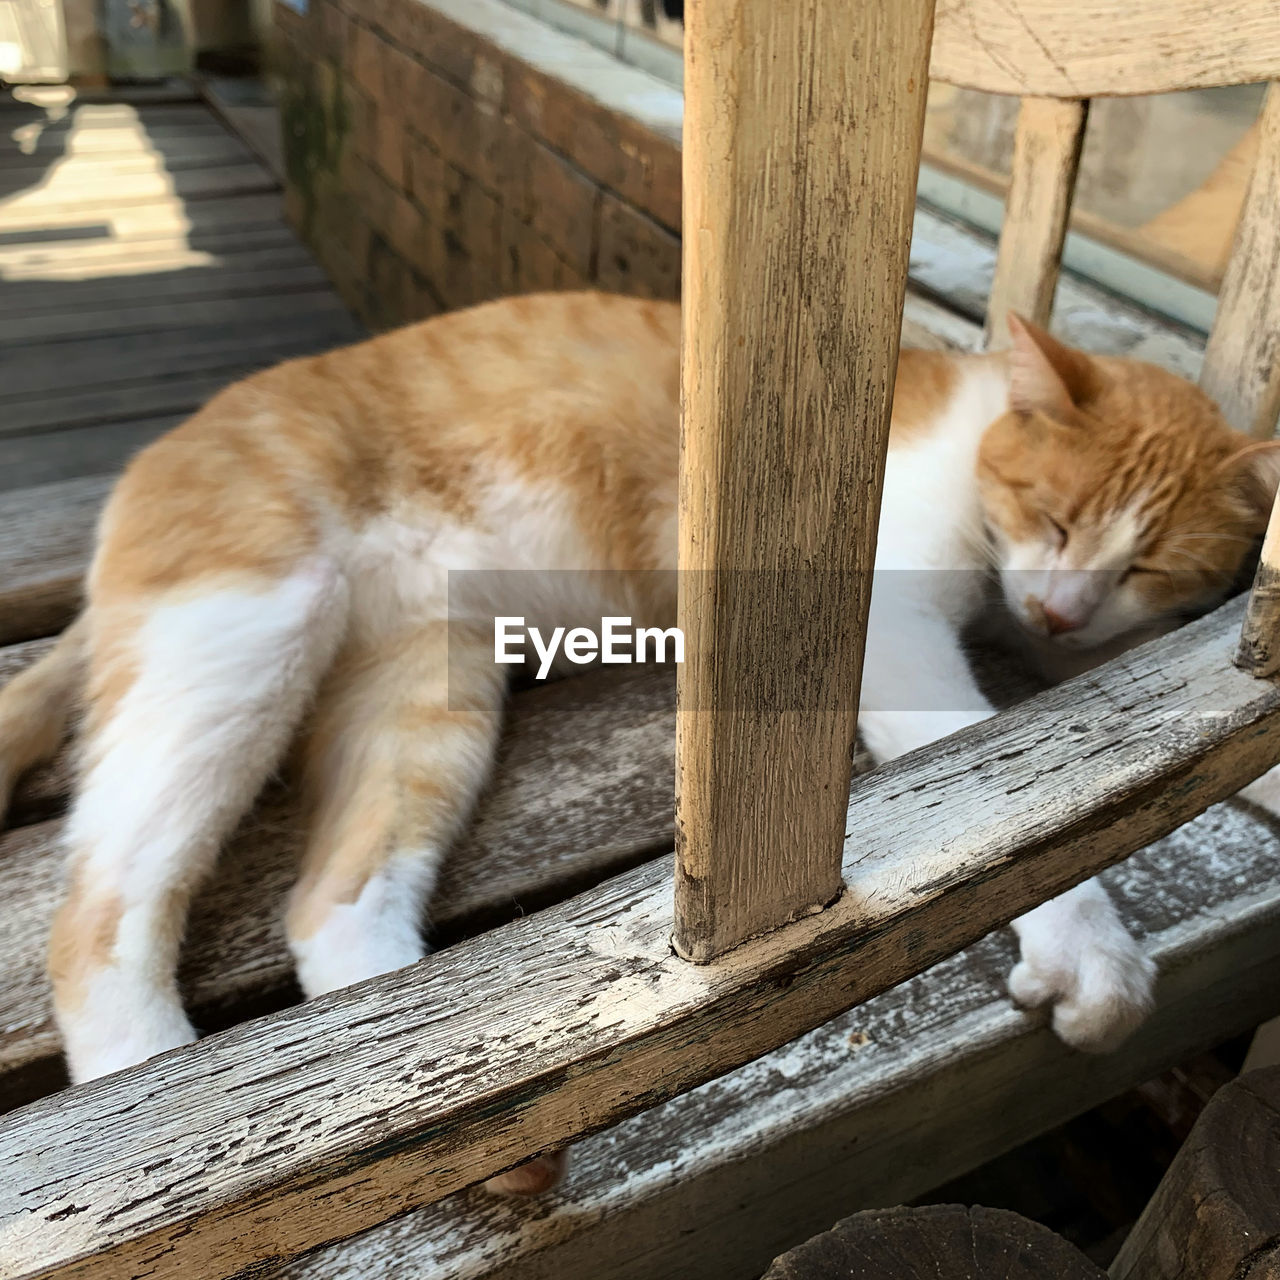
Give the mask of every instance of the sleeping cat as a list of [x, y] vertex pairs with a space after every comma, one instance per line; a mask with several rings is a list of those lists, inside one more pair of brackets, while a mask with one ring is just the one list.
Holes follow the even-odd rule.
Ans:
[[[516, 297], [430, 320], [327, 355], [293, 361], [235, 384], [131, 462], [102, 516], [85, 613], [50, 654], [0, 693], [0, 803], [20, 770], [51, 752], [82, 693], [81, 778], [66, 827], [70, 879], [49, 947], [55, 1006], [73, 1080], [93, 1078], [194, 1039], [173, 975], [189, 900], [229, 833], [299, 731], [310, 835], [285, 924], [303, 991], [313, 996], [413, 962], [425, 953], [419, 926], [442, 859], [470, 810], [495, 752], [506, 679], [493, 659], [492, 630], [453, 630], [445, 656], [449, 569], [618, 570], [619, 574], [552, 575], [578, 584], [579, 599], [555, 602], [591, 617], [628, 612], [650, 626], [674, 622], [674, 576], [675, 550], [680, 318], [678, 306], [587, 293]], [[1277, 482], [1276, 453], [1229, 429], [1208, 400], [1186, 381], [1146, 364], [1083, 355], [1015, 318], [1010, 353], [982, 356], [902, 352], [876, 565], [886, 571], [874, 592], [860, 727], [876, 759], [890, 759], [991, 714], [962, 651], [960, 631], [984, 605], [983, 580], [994, 568], [1010, 613], [1024, 629], [1080, 651], [1164, 624], [1220, 598], [1263, 526]], [[1108, 1047], [1148, 1011], [1154, 974], [1095, 881], [1016, 921], [1023, 954], [1009, 982], [1018, 1002], [1051, 1005], [1058, 1035], [1084, 1049]]]

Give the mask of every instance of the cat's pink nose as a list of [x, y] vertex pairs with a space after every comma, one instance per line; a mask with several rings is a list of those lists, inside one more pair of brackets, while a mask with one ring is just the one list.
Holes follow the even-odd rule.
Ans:
[[1048, 606], [1044, 606], [1043, 612], [1048, 634], [1052, 636], [1072, 631], [1078, 628], [1079, 624], [1076, 620], [1068, 618]]

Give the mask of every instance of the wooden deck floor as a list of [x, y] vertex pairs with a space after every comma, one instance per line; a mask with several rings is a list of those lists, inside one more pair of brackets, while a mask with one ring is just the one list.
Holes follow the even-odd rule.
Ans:
[[321, 272], [284, 222], [277, 180], [204, 104], [194, 99], [136, 106], [125, 102], [37, 105], [0, 94], [0, 491], [117, 471], [135, 450], [181, 420], [221, 387], [256, 368], [354, 339], [360, 332]]

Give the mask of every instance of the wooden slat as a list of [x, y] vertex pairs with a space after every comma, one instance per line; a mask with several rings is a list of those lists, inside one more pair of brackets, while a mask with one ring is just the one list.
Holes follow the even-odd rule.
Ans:
[[575, 1145], [568, 1182], [549, 1204], [515, 1205], [476, 1193], [455, 1196], [272, 1272], [273, 1280], [363, 1280], [367, 1277], [438, 1275], [454, 1280], [548, 1280], [582, 1276], [597, 1280], [651, 1280], [657, 1276], [755, 1280], [774, 1256], [853, 1209], [909, 1201], [1254, 1024], [1280, 1006], [1280, 843], [1273, 829], [1230, 801], [1107, 873], [1108, 889], [1161, 976], [1157, 1009], [1121, 1049], [1101, 1057], [1074, 1052], [1009, 1001], [1004, 981], [1017, 956], [1013, 937], [1002, 932], [733, 1073]]
[[1263, 440], [1273, 435], [1280, 410], [1280, 217], [1280, 85], [1274, 83], [1268, 91], [1260, 118], [1257, 157], [1220, 294], [1213, 327], [1206, 349], [1201, 386], [1217, 401], [1232, 424]]
[[1236, 664], [1255, 677], [1263, 678], [1275, 675], [1280, 669], [1280, 495], [1278, 493], [1269, 521], [1254, 581], [1250, 592], [1236, 657]]
[[58, 632], [77, 611], [81, 584], [89, 556], [97, 515], [111, 484], [107, 478], [93, 478], [0, 494], [0, 644]]
[[38, 189], [22, 191], [0, 202], [0, 232], [41, 223], [47, 218], [92, 214], [100, 218], [125, 210], [174, 199], [180, 202], [215, 197], [222, 199], [277, 190], [275, 178], [254, 158], [246, 162], [187, 169], [118, 174], [108, 177], [88, 174], [81, 176], [74, 167], [60, 166]]
[[[301, 246], [287, 244], [268, 250], [218, 258], [204, 263], [193, 253], [191, 264], [171, 270], [160, 269], [136, 274], [125, 285], [118, 278], [80, 280], [48, 279], [14, 281], [0, 279], [0, 315], [18, 312], [25, 314], [88, 307], [100, 309], [104, 301], [119, 302], [126, 291], [130, 303], [160, 299], [175, 300], [271, 293], [301, 284], [310, 286], [327, 280], [323, 273]], [[0, 395], [7, 391], [7, 382], [0, 386]]]
[[49, 278], [76, 279], [96, 275], [131, 275], [159, 268], [205, 265], [218, 256], [239, 250], [297, 244], [296, 238], [284, 222], [268, 220], [249, 227], [203, 228], [193, 248], [184, 232], [164, 229], [150, 235], [143, 234], [119, 242], [109, 239], [30, 241], [23, 243], [0, 243], [0, 279], [15, 280], [38, 278], [42, 272], [50, 272]]
[[136, 124], [149, 130], [157, 128], [207, 127], [217, 120], [192, 93], [186, 100], [156, 104], [140, 103], [134, 105], [123, 101], [75, 103], [73, 107], [75, 126], [82, 129], [115, 128], [125, 125]]
[[30, 1276], [229, 1276], [340, 1239], [694, 1086], [789, 1040], [977, 939], [994, 927], [1168, 831], [1280, 758], [1280, 689], [1241, 673], [1220, 657], [1240, 623], [1241, 601], [1197, 623], [965, 733], [894, 762], [862, 782], [851, 796], [845, 867], [850, 890], [829, 910], [747, 944], [715, 966], [691, 966], [671, 954], [670, 864], [646, 864], [564, 904], [440, 953], [417, 965], [226, 1033], [28, 1107], [0, 1123], [0, 1249], [14, 1280]]
[[156, 377], [143, 382], [112, 389], [96, 388], [23, 400], [5, 410], [0, 418], [0, 440], [12, 440], [87, 426], [103, 428], [115, 423], [190, 414], [239, 376], [261, 365], [242, 366], [189, 377]]
[[886, 0], [853, 6], [834, 0], [788, 5], [749, 1], [692, 7], [686, 41], [683, 414], [679, 525], [680, 621], [686, 640], [678, 716], [676, 946], [685, 957], [706, 962], [750, 937], [829, 903], [840, 890], [839, 852], [893, 379], [899, 342], [933, 0]]
[[204, 231], [279, 224], [282, 220], [282, 202], [279, 194], [267, 193], [197, 201], [187, 205], [176, 199], [109, 210], [97, 217], [82, 208], [42, 210], [32, 221], [20, 226], [6, 226], [0, 233], [0, 247], [54, 243], [47, 238], [50, 232], [106, 228], [98, 235], [119, 240], [137, 240], [179, 234], [197, 237]]
[[343, 306], [328, 286], [312, 283], [287, 293], [253, 297], [234, 297], [120, 306], [113, 309], [44, 313], [23, 317], [0, 316], [0, 342], [11, 350], [24, 346], [91, 336], [106, 330], [122, 333], [154, 331], [197, 324], [220, 325], [287, 319], [301, 311], [329, 315], [346, 314]]
[[185, 414], [170, 415], [68, 428], [57, 432], [0, 439], [0, 495], [82, 478], [112, 476], [121, 471], [137, 451], [183, 420]]
[[70, 157], [120, 155], [135, 155], [151, 151], [167, 156], [185, 154], [199, 147], [225, 144], [229, 136], [226, 128], [212, 118], [190, 125], [145, 126], [136, 122], [124, 122], [108, 127], [77, 127], [74, 118], [65, 126], [59, 125], [46, 128], [34, 139], [31, 155], [46, 159], [65, 155]]
[[[27, 293], [27, 305], [20, 296], [11, 296], [10, 288], [0, 283], [0, 323], [21, 316], [43, 323], [60, 312], [100, 314], [107, 304], [128, 301], [128, 311], [138, 310], [141, 304], [162, 303], [175, 311], [179, 304], [273, 297], [300, 292], [328, 291], [328, 277], [300, 252], [292, 264], [276, 265], [269, 263], [241, 270], [225, 260], [208, 267], [146, 274], [128, 285], [103, 286], [99, 281], [85, 287], [72, 282], [44, 282], [44, 288], [12, 290], [14, 294]], [[41, 336], [57, 336], [57, 332], [46, 332]]]
[[988, 349], [1001, 349], [1009, 344], [1007, 317], [1012, 310], [1044, 328], [1049, 325], [1088, 114], [1088, 102], [1030, 97], [1022, 99], [1015, 137], [1009, 190], [1001, 232], [995, 272], [987, 308], [986, 335]]
[[252, 161], [255, 154], [239, 139], [211, 130], [208, 136], [185, 140], [180, 147], [157, 148], [141, 130], [123, 140], [119, 150], [107, 151], [97, 148], [79, 155], [72, 145], [74, 133], [61, 135], [68, 145], [62, 157], [51, 156], [52, 144], [42, 153], [37, 145], [29, 153], [8, 150], [0, 137], [0, 163], [7, 174], [15, 175], [27, 172], [42, 176], [49, 173], [56, 175], [61, 167], [73, 165], [77, 178], [93, 174], [99, 177], [207, 168], [228, 163]]
[[1079, 98], [1100, 96], [1159, 94], [1183, 89], [1233, 85], [1280, 78], [1280, 8], [1270, 0], [1227, 0], [1211, 5], [1199, 0], [1163, 0], [1131, 4], [1107, 0], [938, 0], [930, 74], [941, 81], [994, 93]]
[[47, 349], [32, 351], [12, 369], [7, 368], [0, 389], [0, 416], [13, 404], [60, 394], [75, 395], [92, 387], [107, 390], [120, 384], [135, 384], [167, 376], [178, 370], [195, 375], [218, 369], [270, 365], [290, 356], [329, 349], [360, 337], [356, 324], [341, 315], [310, 317], [304, 314], [264, 325], [239, 324], [215, 329], [201, 326], [157, 332], [94, 336], [63, 342]]

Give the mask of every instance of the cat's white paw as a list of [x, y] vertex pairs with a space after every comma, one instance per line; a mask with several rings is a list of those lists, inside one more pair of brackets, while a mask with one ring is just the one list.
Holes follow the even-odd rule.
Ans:
[[129, 1068], [167, 1051], [196, 1041], [199, 1035], [182, 1014], [160, 1010], [136, 1020], [115, 1020], [109, 1028], [101, 1018], [91, 1017], [63, 1023], [64, 1043], [70, 1077], [74, 1083], [80, 1083]]
[[1127, 933], [1121, 930], [1079, 939], [1074, 948], [1028, 946], [1024, 937], [1023, 958], [1010, 973], [1007, 987], [1016, 1004], [1031, 1008], [1052, 1005], [1052, 1027], [1060, 1039], [1069, 1046], [1087, 1052], [1100, 1053], [1112, 1050], [1144, 1021], [1154, 1006], [1155, 967]]

